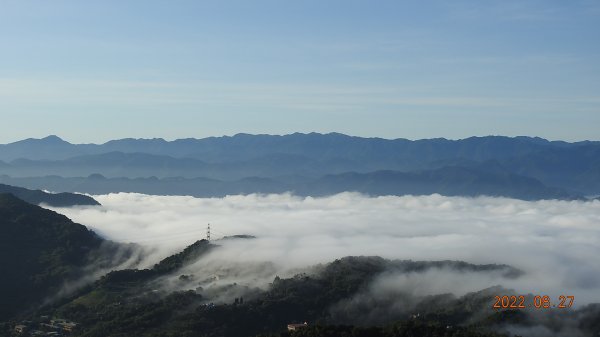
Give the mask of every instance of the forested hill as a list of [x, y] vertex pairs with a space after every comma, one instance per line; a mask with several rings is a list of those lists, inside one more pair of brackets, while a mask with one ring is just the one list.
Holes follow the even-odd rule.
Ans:
[[[75, 336], [167, 336], [250, 337], [259, 334], [266, 336], [378, 336], [384, 337], [435, 336], [500, 336], [505, 324], [523, 329], [539, 328], [551, 332], [557, 327], [556, 320], [565, 319], [583, 323], [579, 328], [582, 336], [594, 336], [600, 328], [595, 322], [600, 318], [598, 307], [592, 306], [552, 314], [542, 319], [533, 312], [522, 310], [493, 310], [494, 296], [498, 294], [513, 294], [514, 291], [496, 287], [479, 290], [458, 297], [447, 293], [424, 295], [417, 295], [409, 290], [379, 293], [381, 289], [371, 286], [381, 277], [395, 277], [440, 271], [510, 278], [517, 278], [523, 275], [521, 271], [506, 265], [477, 265], [456, 261], [428, 261], [388, 260], [378, 257], [345, 257], [287, 278], [275, 277], [265, 290], [247, 287], [248, 275], [240, 272], [234, 265], [227, 265], [220, 269], [220, 278], [211, 276], [208, 270], [200, 269], [190, 275], [190, 269], [179, 269], [197, 259], [202, 260], [207, 252], [219, 248], [199, 240], [181, 253], [166, 259], [151, 269], [118, 271], [109, 274], [68, 302], [45, 311], [46, 315], [68, 319], [79, 324]], [[288, 323], [309, 322], [309, 328], [295, 333], [284, 332]], [[185, 290], [176, 291], [177, 287], [188, 284], [192, 288]]]
[[46, 204], [50, 206], [60, 207], [64, 207], [80, 205], [100, 205], [96, 200], [91, 197], [85, 195], [73, 193], [49, 193], [39, 190], [32, 190], [20, 187], [3, 184], [0, 184], [0, 193], [9, 193], [31, 204]]
[[[600, 309], [595, 305], [554, 313], [544, 319], [532, 312], [521, 310], [493, 310], [494, 296], [500, 294], [514, 294], [512, 290], [495, 287], [483, 289], [458, 296], [447, 293], [420, 295], [409, 290], [381, 292], [373, 284], [382, 278], [406, 275], [434, 275], [439, 272], [472, 273], [474, 277], [519, 278], [524, 272], [506, 265], [478, 265], [457, 261], [430, 261], [388, 260], [378, 257], [345, 257], [326, 264], [314, 266], [290, 277], [276, 277], [263, 289], [246, 283], [254, 276], [241, 264], [229, 264], [224, 260], [219, 260], [218, 275], [210, 271], [210, 264], [198, 269], [196, 264], [217, 253], [220, 247], [201, 239], [179, 253], [166, 258], [149, 269], [129, 269], [110, 272], [96, 282], [57, 302], [33, 312], [22, 306], [3, 308], [4, 320], [19, 309], [21, 319], [0, 325], [1, 333], [11, 331], [18, 321], [37, 329], [47, 329], [42, 325], [51, 317], [76, 322], [77, 327], [72, 336], [228, 336], [235, 337], [263, 335], [276, 336], [457, 336], [471, 337], [501, 336], [506, 325], [522, 329], [541, 328], [551, 332], [558, 326], [556, 321], [565, 319], [580, 324], [577, 329], [582, 336], [593, 336], [600, 331]], [[58, 280], [76, 272], [91, 251], [80, 244], [98, 245], [100, 241], [94, 234], [54, 213], [50, 213], [12, 197], [0, 196], [0, 216], [3, 221], [2, 229], [24, 226], [34, 221], [22, 215], [25, 211], [43, 219], [39, 224], [50, 227], [48, 243], [40, 243], [40, 247], [20, 241], [33, 252], [20, 258], [15, 252], [26, 253], [13, 245], [10, 252], [20, 261], [8, 266], [17, 270], [20, 264], [31, 263], [26, 272], [18, 274], [23, 285], [5, 282], [1, 296], [11, 304], [26, 303], [33, 307], [39, 303], [32, 296], [32, 279], [45, 287], [46, 293], [35, 291], [42, 298], [59, 284]], [[284, 332], [287, 323], [310, 321], [308, 329], [291, 334]], [[39, 228], [32, 224], [28, 229], [32, 234], [30, 242], [39, 242]], [[55, 241], [60, 238], [69, 244], [62, 245]], [[50, 265], [44, 256], [52, 256]], [[2, 241], [3, 250], [7, 249], [6, 242]], [[37, 263], [41, 259], [44, 265]]]
[[0, 308], [0, 322], [18, 313], [34, 308], [50, 296], [56, 294], [67, 280], [74, 279], [82, 275], [84, 267], [90, 263], [92, 256], [98, 252], [105, 241], [82, 225], [74, 223], [65, 216], [26, 202], [10, 194], [0, 194], [0, 264], [4, 273], [0, 279], [0, 297], [2, 301]]

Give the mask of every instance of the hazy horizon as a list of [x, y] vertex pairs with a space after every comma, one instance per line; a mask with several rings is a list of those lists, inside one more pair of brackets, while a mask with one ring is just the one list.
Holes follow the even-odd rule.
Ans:
[[265, 135], [270, 136], [287, 136], [295, 134], [302, 134], [307, 135], [316, 133], [322, 135], [335, 134], [339, 134], [352, 137], [367, 138], [390, 140], [405, 140], [414, 141], [425, 140], [442, 139], [452, 141], [459, 141], [471, 138], [500, 137], [515, 138], [525, 137], [528, 138], [539, 138], [550, 141], [561, 141], [570, 143], [585, 142], [595, 142], [600, 141], [600, 134], [598, 139], [583, 139], [577, 140], [555, 139], [547, 138], [535, 135], [527, 135], [523, 134], [515, 135], [493, 134], [481, 135], [472, 135], [461, 138], [433, 137], [427, 138], [407, 138], [403, 137], [389, 138], [378, 136], [363, 136], [333, 131], [325, 132], [308, 131], [306, 132], [295, 131], [290, 133], [254, 133], [238, 132], [230, 134], [214, 135], [210, 135], [199, 137], [185, 137], [167, 138], [155, 136], [151, 136], [138, 138], [132, 137], [116, 138], [104, 139], [93, 142], [78, 142], [61, 136], [57, 134], [50, 134], [39, 136], [29, 136], [25, 138], [11, 140], [5, 143], [0, 143], [0, 145], [6, 145], [25, 140], [41, 140], [46, 138], [57, 137], [64, 141], [74, 145], [81, 145], [90, 144], [101, 145], [111, 141], [128, 139], [139, 140], [163, 140], [167, 142], [171, 142], [179, 140], [192, 139], [198, 139], [232, 137], [239, 135], [244, 135], [261, 136]]

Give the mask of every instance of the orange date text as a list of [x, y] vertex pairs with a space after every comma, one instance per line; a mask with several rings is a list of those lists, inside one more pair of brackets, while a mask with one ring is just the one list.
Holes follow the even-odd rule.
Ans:
[[566, 296], [561, 294], [556, 300], [547, 295], [537, 295], [533, 296], [517, 295], [503, 295], [501, 296], [496, 296], [492, 308], [495, 309], [525, 309], [529, 308], [540, 309], [548, 309], [555, 308], [562, 309], [571, 308], [574, 302], [575, 297], [570, 295]]

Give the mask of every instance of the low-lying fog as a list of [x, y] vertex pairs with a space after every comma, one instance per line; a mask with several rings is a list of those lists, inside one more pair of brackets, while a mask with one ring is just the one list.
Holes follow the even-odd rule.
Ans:
[[[215, 241], [224, 247], [214, 252], [200, 264], [189, 268], [206, 268], [217, 265], [264, 266], [253, 278], [262, 282], [272, 281], [273, 274], [283, 275], [288, 270], [326, 262], [349, 255], [377, 255], [392, 259], [435, 260], [459, 260], [479, 264], [509, 264], [527, 273], [518, 279], [506, 279], [497, 274], [452, 273], [441, 270], [415, 275], [400, 275], [392, 280], [380, 281], [387, 287], [409, 287], [420, 295], [449, 292], [458, 295], [496, 285], [514, 289], [520, 292], [554, 296], [575, 295], [575, 306], [600, 301], [600, 202], [562, 201], [541, 201], [533, 202], [491, 197], [470, 198], [438, 196], [370, 197], [354, 193], [345, 193], [325, 198], [299, 197], [288, 195], [266, 195], [228, 196], [224, 198], [197, 198], [185, 196], [156, 196], [127, 193], [94, 196], [103, 207], [54, 208], [59, 212], [112, 240], [158, 247], [162, 257], [178, 251], [197, 240], [205, 238], [207, 223], [211, 224], [211, 236], [215, 240], [227, 235], [244, 234], [255, 235], [256, 239]], [[249, 278], [252, 271], [240, 268], [239, 277]], [[147, 265], [158, 261], [155, 255]]]

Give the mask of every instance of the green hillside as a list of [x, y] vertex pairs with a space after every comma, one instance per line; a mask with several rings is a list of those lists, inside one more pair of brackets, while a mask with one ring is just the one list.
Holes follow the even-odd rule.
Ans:
[[79, 276], [82, 267], [88, 263], [88, 257], [91, 251], [100, 247], [103, 240], [94, 233], [82, 225], [74, 223], [64, 216], [52, 211], [30, 204], [10, 194], [0, 194], [0, 265], [3, 271], [3, 275], [0, 279], [0, 297], [3, 303], [0, 307], [0, 321], [24, 310], [32, 308], [60, 289], [65, 280]]

